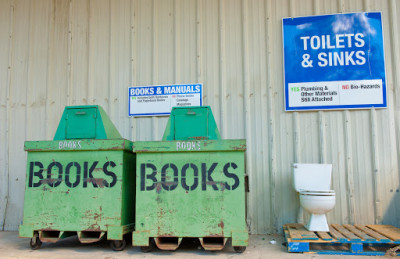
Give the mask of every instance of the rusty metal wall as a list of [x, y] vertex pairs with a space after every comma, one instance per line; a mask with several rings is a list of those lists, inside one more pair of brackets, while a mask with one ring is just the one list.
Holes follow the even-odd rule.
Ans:
[[[0, 229], [17, 230], [22, 218], [26, 157], [23, 147], [24, 140], [52, 140], [65, 105], [101, 104], [125, 138], [133, 140], [160, 140], [167, 121], [166, 117], [128, 118], [127, 90], [128, 86], [199, 82], [204, 84], [204, 104], [211, 106], [223, 138], [246, 138], [248, 145], [246, 161], [251, 191], [247, 195], [248, 224], [252, 233], [272, 233], [281, 231], [282, 224], [295, 222], [299, 204], [297, 195], [291, 186], [291, 163], [296, 162], [319, 163], [333, 163], [333, 184], [337, 197], [336, 208], [327, 215], [331, 223], [382, 223], [400, 226], [399, 160], [400, 152], [400, 18], [400, 1], [393, 0], [152, 0], [0, 0]], [[284, 112], [281, 19], [287, 17], [362, 11], [381, 11], [383, 19], [388, 93], [388, 108], [377, 110], [301, 112]]]

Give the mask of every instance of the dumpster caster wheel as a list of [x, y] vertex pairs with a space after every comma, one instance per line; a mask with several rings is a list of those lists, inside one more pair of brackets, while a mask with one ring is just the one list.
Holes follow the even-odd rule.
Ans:
[[246, 246], [234, 246], [233, 248], [235, 252], [239, 253], [243, 253], [246, 249]]
[[31, 238], [30, 242], [30, 246], [32, 250], [36, 250], [40, 248], [42, 244], [42, 242], [41, 242], [37, 233], [36, 232], [32, 238]]
[[111, 248], [115, 251], [121, 251], [125, 249], [126, 247], [126, 241], [124, 240], [112, 240], [110, 244]]

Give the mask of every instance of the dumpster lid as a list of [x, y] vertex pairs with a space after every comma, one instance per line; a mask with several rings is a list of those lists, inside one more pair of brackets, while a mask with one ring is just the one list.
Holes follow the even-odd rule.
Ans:
[[53, 140], [80, 139], [122, 139], [122, 137], [101, 106], [95, 105], [89, 105], [87, 106], [69, 106], [65, 107], [64, 111], [55, 135]]
[[173, 107], [164, 134], [163, 139], [164, 141], [179, 140], [220, 140], [221, 137], [211, 110], [210, 106], [195, 106], [191, 107]]

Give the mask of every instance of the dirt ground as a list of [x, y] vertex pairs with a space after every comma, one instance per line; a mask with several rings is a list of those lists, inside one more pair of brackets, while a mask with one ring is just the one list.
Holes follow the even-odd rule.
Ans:
[[[76, 237], [71, 237], [60, 241], [56, 243], [44, 243], [39, 250], [31, 250], [29, 243], [29, 239], [23, 238], [18, 238], [18, 232], [0, 232], [0, 258], [97, 258], [102, 258], [106, 259], [117, 258], [156, 258], [160, 259], [171, 258], [259, 258], [334, 258], [342, 259], [351, 258], [368, 258], [371, 256], [339, 255], [330, 255], [308, 254], [288, 253], [286, 247], [281, 244], [285, 241], [281, 235], [251, 235], [247, 249], [241, 254], [235, 253], [229, 241], [223, 250], [216, 252], [204, 251], [197, 240], [193, 239], [184, 240], [178, 250], [173, 252], [157, 250], [150, 253], [144, 253], [137, 247], [131, 247], [130, 243], [125, 250], [118, 252], [112, 251], [107, 241], [103, 241], [91, 244], [81, 244]], [[392, 258], [389, 256], [385, 256], [375, 257], [373, 258]]]

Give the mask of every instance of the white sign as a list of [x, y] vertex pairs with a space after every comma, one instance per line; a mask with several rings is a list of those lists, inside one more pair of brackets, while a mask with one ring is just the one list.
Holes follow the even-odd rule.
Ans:
[[366, 80], [344, 81], [311, 82], [299, 83], [289, 83], [289, 107], [307, 107], [311, 105], [316, 106], [332, 106], [355, 105], [366, 105], [372, 103], [378, 102], [382, 103], [384, 100], [382, 89], [382, 82], [381, 78], [376, 80]]
[[202, 84], [191, 84], [187, 85], [175, 85], [155, 86], [151, 86], [129, 87], [129, 116], [161, 116], [170, 114], [172, 107], [197, 106], [202, 106]]

